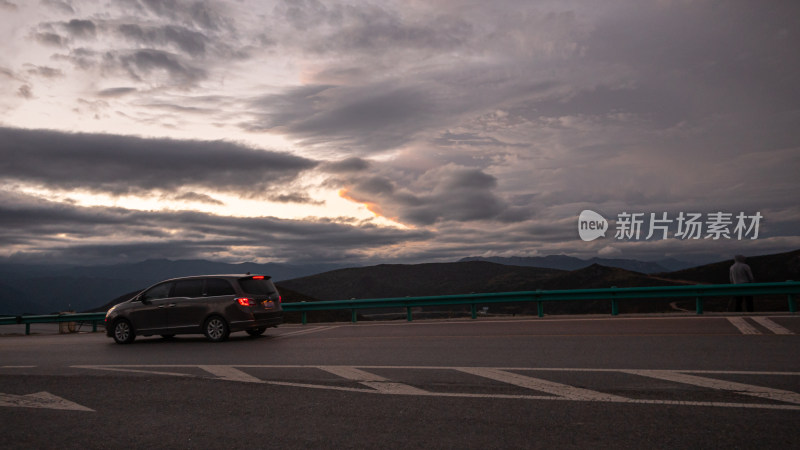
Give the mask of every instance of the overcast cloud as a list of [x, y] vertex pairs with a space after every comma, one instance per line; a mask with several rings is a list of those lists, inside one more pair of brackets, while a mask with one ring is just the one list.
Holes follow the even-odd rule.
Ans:
[[[706, 1], [520, 1], [480, 2], [194, 1], [140, 0], [100, 5], [90, 0], [3, 1], [0, 31], [0, 239], [4, 258], [86, 263], [155, 257], [298, 262], [308, 261], [349, 263], [450, 261], [466, 256], [567, 254], [582, 257], [722, 259], [733, 253], [759, 254], [800, 249], [800, 206], [795, 199], [800, 187], [800, 72], [798, 2]], [[616, 219], [622, 212], [663, 213], [674, 219], [682, 212], [762, 215], [758, 239], [614, 239]], [[608, 236], [588, 243], [578, 238], [577, 217], [588, 208], [611, 220]]]

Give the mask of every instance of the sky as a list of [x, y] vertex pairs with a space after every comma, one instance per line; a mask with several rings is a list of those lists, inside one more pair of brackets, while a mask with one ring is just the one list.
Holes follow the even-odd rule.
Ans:
[[[624, 0], [492, 1], [358, 1], [0, 0], [0, 262], [27, 263], [112, 264], [155, 258], [356, 265], [454, 261], [466, 256], [567, 256], [710, 261], [800, 249], [800, 11], [798, 1]], [[599, 214], [605, 234], [583, 239], [579, 217], [586, 209]]]

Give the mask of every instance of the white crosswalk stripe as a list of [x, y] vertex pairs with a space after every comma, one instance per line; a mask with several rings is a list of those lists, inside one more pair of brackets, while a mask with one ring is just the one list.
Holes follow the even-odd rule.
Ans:
[[761, 332], [753, 326], [746, 321], [744, 317], [729, 317], [728, 321], [736, 327], [742, 334], [749, 335], [754, 335], [761, 334]]
[[784, 335], [790, 335], [794, 334], [793, 332], [769, 319], [770, 318], [764, 317], [759, 316], [757, 317], [752, 317], [752, 320], [756, 322], [769, 330], [775, 334]]
[[739, 330], [742, 334], [749, 335], [759, 335], [764, 333], [747, 321], [749, 319], [767, 329], [772, 333], [780, 335], [793, 335], [794, 333], [790, 330], [776, 323], [767, 317], [759, 316], [755, 316], [751, 317], [728, 317], [727, 320]]

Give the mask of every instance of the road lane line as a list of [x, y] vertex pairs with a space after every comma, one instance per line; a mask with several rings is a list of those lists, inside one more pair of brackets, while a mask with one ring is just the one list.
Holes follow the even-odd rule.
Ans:
[[696, 376], [675, 371], [657, 370], [625, 370], [624, 372], [637, 375], [701, 387], [719, 390], [731, 391], [740, 394], [784, 402], [796, 404], [800, 405], [800, 394], [795, 392], [722, 380]]
[[250, 375], [232, 366], [220, 365], [200, 365], [197, 367], [223, 380], [240, 382], [257, 383], [264, 383], [264, 381]]
[[117, 372], [126, 372], [156, 375], [166, 375], [171, 376], [195, 378], [195, 375], [185, 373], [157, 371], [153, 370], [133, 369], [130, 367], [147, 368], [159, 368], [196, 367], [196, 366], [164, 365], [134, 365], [128, 366], [124, 365], [116, 366], [94, 365], [76, 365], [70, 367], [81, 369], [89, 369], [110, 371]]
[[286, 333], [275, 336], [275, 338], [281, 338], [289, 336], [295, 336], [315, 333], [324, 331], [335, 328], [338, 328], [338, 326], [320, 326], [318, 327], [291, 332]]
[[755, 335], [762, 334], [760, 331], [748, 323], [746, 321], [744, 317], [727, 317], [728, 321], [738, 329], [742, 334], [749, 335]]
[[560, 397], [572, 400], [595, 401], [603, 401], [626, 402], [631, 399], [623, 397], [576, 387], [541, 379], [535, 378], [491, 368], [457, 368], [456, 370], [467, 373], [533, 390], [545, 392]]
[[763, 326], [775, 334], [782, 335], [793, 335], [794, 333], [786, 328], [778, 324], [766, 317], [757, 316], [759, 317], [751, 317], [751, 319]]
[[318, 366], [318, 368], [335, 375], [349, 380], [358, 382], [363, 385], [367, 386], [385, 394], [420, 395], [428, 394], [428, 392], [418, 388], [400, 383], [393, 382], [381, 376], [352, 367], [346, 366]]

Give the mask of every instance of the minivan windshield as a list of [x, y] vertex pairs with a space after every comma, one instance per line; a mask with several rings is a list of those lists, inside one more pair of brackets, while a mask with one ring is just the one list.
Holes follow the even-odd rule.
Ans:
[[246, 293], [254, 295], [271, 295], [276, 293], [276, 290], [272, 282], [266, 278], [261, 278], [259, 279], [251, 277], [243, 278], [238, 280], [242, 290]]

